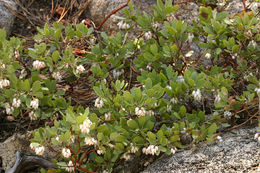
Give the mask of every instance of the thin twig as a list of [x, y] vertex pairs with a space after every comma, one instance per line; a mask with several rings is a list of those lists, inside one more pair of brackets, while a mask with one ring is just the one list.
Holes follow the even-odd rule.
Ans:
[[103, 25], [111, 16], [119, 11], [124, 8], [129, 4], [130, 0], [127, 0], [126, 4], [125, 4], [118, 8], [114, 10], [107, 16], [106, 16], [99, 26], [95, 28], [95, 30], [99, 30]]

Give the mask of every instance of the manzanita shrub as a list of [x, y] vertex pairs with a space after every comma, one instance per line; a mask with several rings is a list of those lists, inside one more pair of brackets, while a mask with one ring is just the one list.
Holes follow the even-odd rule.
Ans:
[[[256, 44], [260, 42], [259, 18], [255, 17], [255, 12], [232, 16], [227, 12], [218, 12], [210, 7], [201, 6], [198, 20], [190, 25], [173, 17], [179, 6], [172, 6], [172, 1], [168, 0], [164, 3], [158, 0], [157, 6], [153, 6], [154, 13], [150, 15], [136, 11], [130, 1], [128, 10], [124, 10], [125, 18], [117, 24], [122, 31], [113, 37], [109, 37], [104, 33], [99, 34], [82, 23], [75, 26], [55, 23], [50, 27], [47, 23], [35, 36], [35, 44], [33, 48], [24, 48], [24, 41], [17, 38], [5, 39], [5, 30], [0, 30], [0, 52], [1, 62], [0, 101], [2, 107], [6, 114], [27, 118], [33, 121], [39, 118], [48, 120], [48, 125], [33, 132], [34, 137], [31, 141], [31, 147], [38, 155], [42, 155], [46, 147], [60, 155], [54, 161], [58, 167], [55, 172], [72, 172], [77, 170], [84, 172], [120, 172], [122, 168], [121, 161], [127, 161], [134, 157], [140, 157], [146, 155], [174, 154], [177, 150], [188, 149], [203, 141], [211, 142], [220, 139], [217, 133], [222, 129], [232, 129], [244, 124], [251, 120], [259, 119], [260, 101], [260, 82], [259, 78], [260, 56], [260, 47]], [[97, 95], [94, 106], [88, 108], [71, 101], [70, 94], [80, 81], [86, 81], [91, 88]], [[134, 27], [138, 36], [132, 39], [128, 35]], [[202, 51], [193, 50], [194, 45], [198, 45]], [[256, 135], [259, 141], [260, 137]]]

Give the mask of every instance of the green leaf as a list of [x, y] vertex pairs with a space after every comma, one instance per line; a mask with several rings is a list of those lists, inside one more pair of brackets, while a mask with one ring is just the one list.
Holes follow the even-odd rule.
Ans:
[[213, 123], [208, 129], [208, 136], [210, 136], [214, 134], [218, 128], [219, 127], [215, 124], [217, 123]]
[[35, 81], [32, 86], [32, 90], [34, 94], [35, 93], [41, 89], [41, 85], [40, 81]]
[[132, 129], [137, 129], [138, 127], [138, 125], [135, 120], [128, 120], [127, 122], [128, 126]]
[[52, 60], [55, 62], [57, 62], [59, 58], [60, 54], [59, 56], [59, 50], [58, 52], [57, 50], [53, 52], [52, 55]]
[[149, 142], [151, 143], [149, 144], [155, 144], [156, 142], [156, 135], [149, 131], [147, 134]]
[[23, 82], [23, 86], [24, 90], [29, 92], [31, 87], [30, 88], [30, 83], [29, 79], [27, 79]]

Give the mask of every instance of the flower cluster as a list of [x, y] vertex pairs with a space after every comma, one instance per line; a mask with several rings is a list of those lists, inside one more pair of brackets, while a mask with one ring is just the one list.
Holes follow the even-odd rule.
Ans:
[[30, 146], [31, 149], [35, 151], [36, 155], [43, 155], [44, 151], [45, 151], [45, 147], [40, 145], [41, 144], [35, 143], [31, 143]]
[[225, 111], [224, 113], [224, 117], [228, 118], [232, 116], [232, 113], [229, 111]]
[[21, 103], [21, 100], [16, 98], [14, 98], [12, 104], [12, 106], [16, 108], [20, 107]]
[[10, 85], [10, 81], [6, 79], [1, 79], [0, 82], [0, 89], [4, 87], [6, 87]]
[[118, 29], [129, 29], [130, 27], [130, 25], [122, 21], [121, 21], [116, 25], [120, 28]]
[[210, 59], [211, 58], [211, 54], [210, 53], [206, 53], [205, 56], [205, 58]]
[[65, 158], [69, 158], [71, 156], [71, 152], [70, 149], [66, 148], [63, 148], [62, 150], [62, 154]]
[[171, 101], [173, 104], [177, 104], [178, 103], [178, 99], [175, 97], [174, 96], [171, 100]]
[[80, 128], [82, 133], [89, 133], [91, 125], [92, 125], [92, 122], [88, 119], [87, 119], [83, 122], [84, 123], [80, 125]]
[[144, 108], [142, 106], [141, 108], [137, 107], [135, 109], [135, 114], [138, 116], [145, 116], [146, 112]]
[[82, 65], [80, 65], [76, 67], [76, 74], [80, 74], [84, 72], [85, 70], [84, 66]]
[[136, 146], [132, 146], [130, 151], [131, 153], [135, 153], [140, 149]]
[[33, 121], [33, 120], [37, 120], [37, 117], [34, 111], [31, 111], [29, 114], [30, 119]]
[[45, 63], [42, 61], [37, 60], [33, 62], [33, 67], [38, 70], [46, 67]]
[[215, 103], [217, 103], [221, 101], [221, 98], [219, 94], [215, 96]]
[[86, 145], [96, 145], [98, 141], [93, 138], [89, 137], [86, 137], [85, 140]]
[[101, 149], [99, 149], [98, 151], [97, 149], [97, 154], [100, 155], [101, 155], [105, 152]]
[[131, 155], [128, 153], [124, 153], [123, 156], [123, 158], [127, 161], [131, 159]]
[[157, 150], [158, 152], [158, 146], [153, 145], [149, 145], [146, 149], [145, 146], [142, 150], [143, 153], [147, 155], [149, 154], [153, 155], [156, 154]]
[[260, 141], [260, 133], [256, 133], [254, 137], [254, 139], [258, 140], [259, 143]]
[[10, 115], [14, 112], [14, 108], [8, 104], [7, 103], [5, 107], [6, 109], [6, 114]]
[[110, 120], [111, 118], [111, 113], [109, 112], [107, 113], [105, 113], [105, 120]]
[[95, 101], [95, 107], [100, 108], [102, 108], [104, 105], [103, 101], [99, 96]]
[[72, 161], [70, 160], [66, 168], [66, 171], [71, 172], [75, 171], [74, 170], [74, 167]]
[[114, 79], [116, 79], [125, 72], [124, 71], [123, 68], [121, 71], [113, 70], [112, 74]]
[[258, 94], [260, 94], [260, 88], [255, 88], [255, 90], [254, 91]]
[[33, 99], [30, 104], [31, 107], [36, 110], [38, 108], [39, 104], [39, 100], [36, 98], [37, 99]]
[[200, 89], [196, 89], [198, 90], [192, 92], [192, 94], [195, 100], [197, 101], [201, 101], [202, 97]]
[[149, 32], [145, 32], [144, 36], [146, 40], [150, 40], [152, 38], [152, 34], [151, 31], [147, 31]]
[[174, 154], [176, 153], [177, 149], [178, 148], [173, 147], [175, 148], [171, 148], [171, 153]]
[[60, 80], [62, 79], [62, 76], [60, 72], [58, 70], [57, 72], [53, 72], [52, 75], [53, 78], [59, 81]]

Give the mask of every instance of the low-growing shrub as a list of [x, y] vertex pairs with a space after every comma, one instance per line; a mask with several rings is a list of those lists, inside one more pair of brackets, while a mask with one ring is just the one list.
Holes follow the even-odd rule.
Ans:
[[[168, 0], [164, 3], [159, 0], [157, 6], [153, 6], [154, 13], [150, 15], [145, 13], [141, 14], [135, 11], [130, 1], [128, 10], [124, 10], [125, 18], [117, 24], [122, 31], [112, 38], [103, 33], [98, 37], [94, 29], [90, 28], [81, 23], [75, 26], [56, 23], [52, 26], [46, 24], [35, 37], [35, 44], [33, 48], [23, 48], [24, 41], [14, 38], [6, 40], [4, 31], [0, 30], [1, 83], [0, 100], [2, 107], [7, 114], [29, 118], [33, 121], [39, 118], [48, 120], [48, 124], [44, 127], [34, 131], [31, 147], [38, 155], [42, 155], [46, 147], [60, 155], [55, 161], [59, 167], [56, 171], [66, 171], [71, 172], [75, 170], [86, 172], [119, 172], [122, 168], [120, 161], [124, 160], [128, 161], [134, 156], [169, 154], [173, 154], [178, 150], [192, 147], [202, 141], [212, 142], [218, 139], [218, 130], [229, 128], [236, 128], [252, 120], [259, 119], [260, 101], [260, 88], [259, 71], [260, 63], [259, 48], [257, 44], [260, 40], [259, 27], [259, 21], [254, 12], [236, 16], [230, 16], [228, 12], [218, 12], [210, 7], [201, 7], [197, 22], [190, 25], [175, 18], [173, 14], [179, 6], [172, 6], [172, 1]], [[87, 108], [70, 98], [78, 85], [84, 83], [97, 95], [94, 106]], [[135, 39], [128, 38], [128, 33], [134, 28], [138, 35]], [[192, 45], [197, 45], [204, 50], [200, 52], [191, 49]]]

